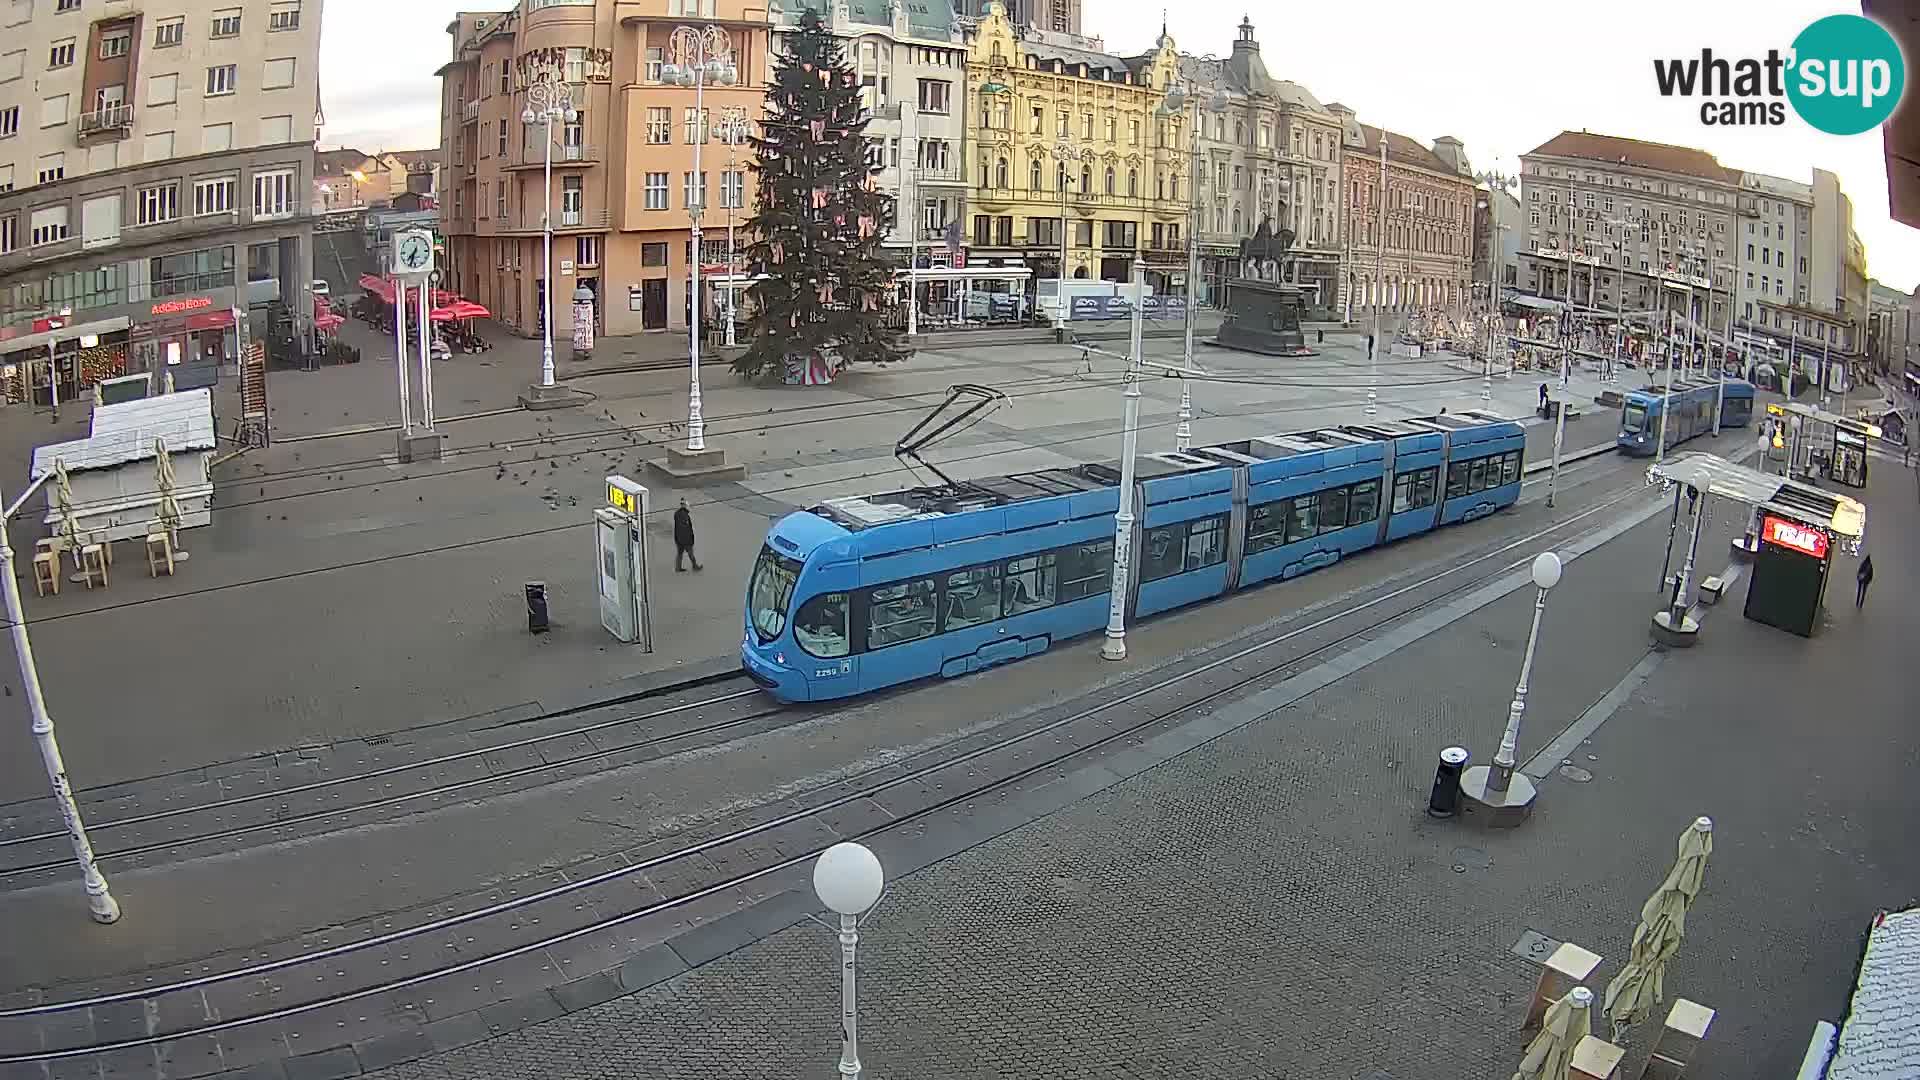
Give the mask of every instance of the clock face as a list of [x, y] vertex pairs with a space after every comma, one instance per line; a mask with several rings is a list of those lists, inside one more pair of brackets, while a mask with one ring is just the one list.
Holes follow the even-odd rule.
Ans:
[[416, 235], [403, 240], [400, 250], [400, 257], [403, 265], [411, 269], [417, 269], [426, 265], [431, 253], [431, 249], [425, 240]]

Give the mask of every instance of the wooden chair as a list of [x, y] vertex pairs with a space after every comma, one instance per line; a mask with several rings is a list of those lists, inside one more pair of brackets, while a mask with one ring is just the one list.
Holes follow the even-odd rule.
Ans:
[[97, 574], [101, 588], [108, 586], [109, 546], [99, 542], [88, 542], [78, 549], [78, 558], [79, 572], [89, 590], [95, 587], [94, 580]]
[[171, 536], [163, 527], [153, 526], [145, 537], [145, 547], [150, 577], [158, 577], [163, 566], [167, 575], [172, 576], [175, 571], [174, 551]]
[[36, 552], [33, 561], [37, 596], [45, 596], [49, 591], [58, 596], [61, 583], [60, 559], [56, 550], [42, 550]]

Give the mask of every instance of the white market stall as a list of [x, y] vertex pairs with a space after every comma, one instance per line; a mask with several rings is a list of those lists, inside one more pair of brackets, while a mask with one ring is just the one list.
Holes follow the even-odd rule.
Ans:
[[[163, 497], [157, 467], [157, 443], [164, 445], [173, 468], [172, 498], [179, 511], [178, 528], [191, 528], [209, 524], [213, 485], [209, 468], [216, 445], [210, 389], [197, 389], [95, 407], [89, 437], [35, 448], [32, 464], [32, 478], [55, 473], [56, 462], [63, 465], [68, 478], [76, 532], [110, 541], [144, 538], [160, 516]], [[58, 484], [47, 484], [45, 521], [50, 535], [59, 535], [64, 525]]]

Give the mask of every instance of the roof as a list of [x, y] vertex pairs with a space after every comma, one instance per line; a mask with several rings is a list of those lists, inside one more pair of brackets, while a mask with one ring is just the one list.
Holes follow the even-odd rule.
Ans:
[[[1457, 174], [1455, 169], [1419, 141], [1406, 136], [1388, 131], [1385, 135], [1387, 140], [1387, 155], [1389, 160], [1452, 176]], [[1364, 145], [1364, 155], [1378, 158], [1382, 129], [1364, 124], [1359, 125]]]
[[1905, 1080], [1920, 1074], [1920, 1009], [1914, 1006], [1920, 999], [1920, 907], [1877, 916], [1868, 938], [1848, 1016], [1839, 1036], [1836, 1050], [1825, 1080]]
[[1743, 173], [1722, 166], [1712, 154], [1699, 149], [1584, 132], [1564, 131], [1521, 157], [1544, 156], [1578, 159], [1617, 165], [1626, 165], [1734, 185], [1740, 184]]
[[1086, 63], [1092, 73], [1104, 68], [1116, 72], [1127, 72], [1132, 70], [1127, 60], [1120, 56], [1037, 40], [1030, 39], [1020, 43], [1019, 50], [1042, 59], [1059, 59], [1070, 65]]
[[154, 439], [164, 439], [170, 452], [209, 450], [216, 448], [210, 389], [197, 389], [96, 407], [93, 412], [91, 435], [87, 438], [39, 447], [34, 449], [31, 474], [35, 478], [53, 471], [56, 461], [62, 461], [69, 472], [103, 469], [154, 458]]
[[364, 163], [370, 156], [359, 150], [348, 148], [316, 151], [316, 175], [343, 175]]
[[1268, 90], [1272, 95], [1290, 105], [1319, 112], [1328, 111], [1311, 92], [1299, 84], [1289, 80], [1274, 80], [1269, 83]]

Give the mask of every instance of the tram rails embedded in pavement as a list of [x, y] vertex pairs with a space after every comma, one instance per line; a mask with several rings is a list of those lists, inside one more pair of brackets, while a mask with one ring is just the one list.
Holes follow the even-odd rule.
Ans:
[[[1029, 656], [1106, 625], [1120, 472], [1110, 465], [1082, 465], [831, 501], [783, 517], [771, 528], [748, 581], [740, 660], [749, 677], [783, 701], [849, 697], [936, 675], [952, 677]], [[1449, 524], [1476, 520], [1518, 501], [1525, 437], [1520, 425], [1488, 413], [1472, 412], [1332, 427], [1141, 457], [1136, 464], [1136, 515], [1126, 605], [1130, 621], [1318, 569], [1367, 549]]]
[[1752, 383], [1737, 379], [1725, 379], [1724, 390], [1717, 381], [1676, 380], [1670, 389], [1657, 383], [1628, 393], [1623, 401], [1617, 447], [1624, 453], [1635, 456], [1656, 455], [1662, 433], [1661, 414], [1670, 408], [1664, 433], [1667, 449], [1713, 431], [1713, 415], [1717, 404], [1722, 410], [1721, 427], [1747, 427], [1751, 422], [1756, 390]]

